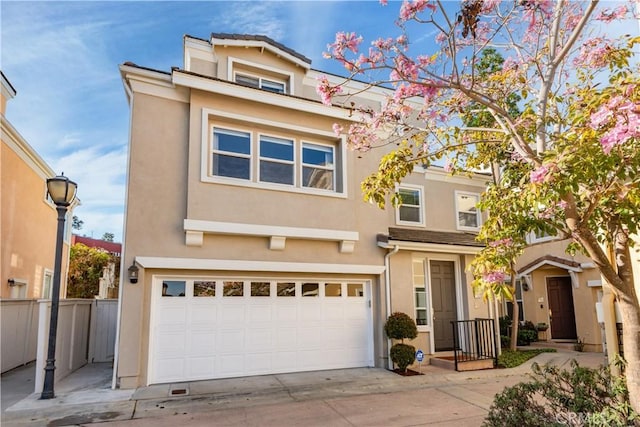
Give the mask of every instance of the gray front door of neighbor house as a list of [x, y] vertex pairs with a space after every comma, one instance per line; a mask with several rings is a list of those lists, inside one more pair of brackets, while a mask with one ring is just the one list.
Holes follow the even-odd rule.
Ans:
[[454, 266], [454, 261], [440, 261], [430, 260], [430, 278], [432, 293], [434, 339], [435, 351], [443, 351], [452, 350], [454, 346], [453, 331], [451, 321], [457, 321], [456, 308], [456, 296]]

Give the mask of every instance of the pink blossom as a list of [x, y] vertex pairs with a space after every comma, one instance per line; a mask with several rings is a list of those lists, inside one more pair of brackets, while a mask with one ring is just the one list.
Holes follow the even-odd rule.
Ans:
[[492, 247], [507, 246], [511, 246], [513, 243], [513, 239], [511, 238], [506, 238], [498, 240], [489, 243], [490, 246]]
[[447, 40], [448, 36], [447, 34], [443, 32], [440, 32], [436, 35], [435, 40], [438, 43], [442, 43]]
[[381, 0], [379, 1], [382, 6], [387, 6], [388, 2], [388, 0]]
[[493, 271], [495, 272], [490, 272], [483, 275], [483, 280], [488, 283], [502, 283], [504, 282], [506, 278], [506, 274], [504, 272], [498, 271]]
[[601, 11], [594, 19], [602, 21], [607, 23], [617, 19], [621, 19], [624, 18], [628, 11], [627, 5], [621, 5], [616, 8], [612, 10], [608, 8]]
[[417, 13], [421, 12], [428, 8], [433, 11], [436, 11], [436, 6], [429, 3], [429, 0], [415, 0], [407, 1], [409, 0], [404, 0], [400, 10], [400, 18], [403, 22], [411, 19], [415, 17]]
[[482, 7], [482, 12], [486, 14], [487, 13], [491, 11], [498, 6], [499, 6], [502, 0], [484, 0]]
[[[622, 96], [615, 96], [590, 116], [590, 127], [597, 130], [609, 127], [599, 139], [605, 153], [608, 155], [614, 146], [623, 144], [632, 138], [640, 138], [640, 103], [634, 103], [629, 99]], [[628, 93], [629, 87], [624, 91]]]
[[342, 86], [336, 86], [332, 87], [329, 82], [327, 76], [321, 76], [317, 78], [319, 82], [316, 88], [316, 91], [321, 98], [323, 104], [327, 105], [331, 105], [331, 101], [333, 96], [342, 92]]
[[549, 171], [549, 167], [546, 165], [541, 165], [541, 166], [534, 170], [530, 172], [530, 179], [531, 183], [536, 184], [541, 183], [545, 180], [546, 176]]
[[450, 173], [454, 171], [453, 165], [450, 159], [448, 158], [447, 157], [444, 167], [444, 171], [448, 173]]
[[337, 137], [338, 136], [343, 132], [343, 126], [337, 123], [334, 123], [332, 127], [333, 130]]

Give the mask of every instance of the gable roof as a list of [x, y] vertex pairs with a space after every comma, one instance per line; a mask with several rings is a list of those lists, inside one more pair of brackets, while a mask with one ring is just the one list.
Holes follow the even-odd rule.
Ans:
[[304, 63], [305, 68], [310, 68], [311, 60], [303, 55], [288, 47], [266, 36], [262, 35], [236, 34], [234, 33], [211, 33], [211, 38], [210, 42], [212, 45], [225, 43], [214, 43], [215, 40], [230, 42], [230, 46], [235, 44], [243, 46], [251, 45], [269, 47], [275, 52], [280, 51], [298, 60], [298, 62]]
[[81, 236], [73, 234], [72, 237], [72, 244], [80, 243], [90, 247], [96, 248], [100, 248], [114, 255], [119, 256], [122, 250], [122, 243], [104, 241], [104, 240], [89, 238], [91, 237]]
[[477, 234], [461, 232], [452, 232], [425, 230], [408, 229], [402, 228], [390, 227], [388, 236], [382, 235], [378, 235], [378, 242], [388, 243], [390, 241], [397, 241], [435, 244], [459, 246], [469, 246], [481, 248], [485, 246], [485, 244], [476, 240]]
[[575, 272], [579, 272], [583, 271], [580, 263], [575, 261], [551, 255], [546, 255], [536, 259], [528, 264], [519, 269], [517, 273], [519, 276], [527, 274], [545, 265], [553, 266], [565, 269], [571, 271]]

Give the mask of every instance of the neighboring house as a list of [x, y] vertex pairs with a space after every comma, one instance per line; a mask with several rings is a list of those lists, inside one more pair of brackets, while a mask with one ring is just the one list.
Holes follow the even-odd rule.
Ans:
[[122, 250], [122, 244], [120, 243], [107, 241], [73, 234], [71, 240], [72, 246], [78, 243], [93, 248], [99, 248], [105, 251], [114, 257], [115, 262], [110, 262], [103, 270], [102, 277], [100, 278], [98, 298], [102, 299], [117, 298], [117, 279], [120, 275], [115, 271], [118, 268]]
[[[530, 241], [531, 245], [518, 260], [516, 267], [517, 271], [517, 296], [520, 319], [549, 325], [549, 329], [540, 338], [557, 341], [574, 342], [578, 340], [583, 342], [585, 351], [603, 351], [604, 337], [603, 330], [604, 322], [600, 305], [603, 301], [603, 288], [601, 275], [592, 260], [581, 253], [577, 253], [573, 256], [566, 254], [567, 240], [559, 241], [552, 236], [539, 237], [532, 234]], [[630, 250], [634, 271], [634, 277], [640, 277], [640, 252], [637, 247]], [[640, 288], [640, 284], [636, 278], [636, 288]], [[511, 313], [510, 306], [503, 312]]]
[[[404, 205], [383, 210], [362, 201], [360, 182], [377, 168], [379, 153], [361, 156], [347, 149], [345, 135], [336, 136], [331, 127], [336, 122], [346, 126], [357, 118], [346, 108], [322, 105], [314, 87], [322, 73], [311, 68], [311, 60], [266, 37], [214, 33], [208, 40], [184, 36], [184, 67], [164, 72], [125, 62], [120, 69], [131, 112], [128, 182], [125, 219], [123, 269], [139, 270], [134, 281], [123, 277], [120, 288], [121, 311], [115, 375], [121, 388], [131, 388], [147, 384], [313, 370], [370, 366], [388, 367], [388, 343], [382, 329], [391, 311], [403, 311], [418, 319], [420, 334], [414, 345], [428, 354], [453, 347], [450, 321], [491, 316], [492, 308], [471, 294], [466, 266], [481, 246], [474, 238], [483, 218], [474, 207], [487, 177], [451, 178], [440, 169], [417, 170], [400, 188]], [[363, 93], [357, 101], [377, 107], [383, 99], [379, 93]]]
[[[57, 175], [27, 142], [5, 117], [7, 102], [17, 95], [15, 90], [4, 74], [1, 74], [2, 83], [1, 110], [1, 124], [2, 146], [0, 154], [0, 243], [1, 247], [0, 274], [0, 298], [50, 298], [53, 276], [57, 226], [57, 215], [55, 205], [49, 201], [46, 185], [46, 180]], [[65, 234], [63, 253], [63, 262], [60, 296], [65, 297], [70, 234], [71, 228], [69, 220]], [[72, 218], [72, 207], [68, 212], [68, 218]]]

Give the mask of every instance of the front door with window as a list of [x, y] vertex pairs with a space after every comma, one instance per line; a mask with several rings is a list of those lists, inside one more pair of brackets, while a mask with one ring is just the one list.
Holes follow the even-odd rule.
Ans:
[[550, 316], [550, 326], [552, 339], [575, 339], [577, 336], [576, 332], [575, 315], [572, 294], [572, 286], [570, 277], [551, 277], [547, 279], [547, 288]]
[[430, 278], [433, 300], [433, 327], [435, 351], [441, 351], [452, 350], [454, 346], [453, 332], [451, 321], [457, 321], [456, 308], [456, 296], [454, 266], [454, 261], [435, 261], [433, 260], [429, 262]]

